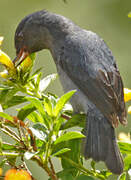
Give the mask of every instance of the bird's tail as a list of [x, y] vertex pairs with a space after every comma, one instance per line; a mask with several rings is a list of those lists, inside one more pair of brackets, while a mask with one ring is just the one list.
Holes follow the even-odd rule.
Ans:
[[87, 158], [91, 158], [95, 161], [104, 161], [107, 167], [112, 173], [117, 174], [121, 174], [123, 171], [123, 160], [117, 144], [115, 135], [115, 131], [108, 119], [103, 116], [100, 112], [100, 111], [95, 108], [93, 110], [89, 110], [88, 112], [86, 129], [85, 134], [86, 134], [86, 138], [84, 144], [84, 155], [87, 160]]

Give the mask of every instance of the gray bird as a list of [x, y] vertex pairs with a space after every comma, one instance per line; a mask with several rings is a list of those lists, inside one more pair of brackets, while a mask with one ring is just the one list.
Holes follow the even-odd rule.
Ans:
[[15, 37], [15, 44], [17, 57], [14, 62], [15, 64], [18, 59], [22, 62], [29, 54], [39, 51], [43, 49], [48, 49], [52, 55], [57, 68], [61, 83], [65, 92], [76, 89], [77, 91], [71, 100], [71, 103], [75, 112], [83, 112], [87, 114], [87, 122], [85, 126], [85, 135], [86, 135], [83, 152], [86, 159], [91, 158], [95, 161], [104, 161], [107, 167], [112, 173], [119, 174], [123, 173], [123, 160], [116, 141], [115, 132], [115, 127], [117, 127], [119, 122], [124, 125], [127, 124], [123, 90], [123, 85], [121, 77], [114, 58], [111, 51], [102, 39], [96, 34], [90, 31], [84, 30], [65, 17], [43, 10], [42, 11], [36, 12], [27, 16], [21, 21], [16, 30]]

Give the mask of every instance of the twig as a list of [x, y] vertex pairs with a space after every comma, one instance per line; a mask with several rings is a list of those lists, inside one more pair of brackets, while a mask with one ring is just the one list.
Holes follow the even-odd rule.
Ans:
[[14, 135], [10, 133], [6, 130], [3, 128], [1, 128], [2, 131], [9, 136], [16, 141], [20, 143], [20, 140], [14, 136]]
[[67, 120], [68, 120], [72, 119], [68, 116], [64, 114], [62, 114], [61, 117]]
[[4, 129], [9, 132], [9, 133], [15, 137], [20, 141], [20, 139], [18, 135], [13, 131], [9, 128], [3, 124], [1, 124], [2, 128], [3, 129]]
[[49, 157], [49, 161], [51, 169], [54, 175], [55, 173], [56, 175], [55, 170], [53, 164], [50, 158]]
[[21, 129], [19, 120], [17, 123], [17, 127], [20, 139], [22, 140], [23, 138]]
[[41, 167], [45, 170], [49, 177], [51, 177], [52, 180], [58, 180], [57, 176], [55, 176], [57, 175], [53, 173], [47, 165], [48, 164], [44, 164], [42, 159], [41, 159], [37, 156], [33, 156], [31, 160], [36, 161], [40, 167]]

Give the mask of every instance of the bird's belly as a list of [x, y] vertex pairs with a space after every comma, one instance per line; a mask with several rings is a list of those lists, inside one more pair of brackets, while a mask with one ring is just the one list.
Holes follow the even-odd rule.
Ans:
[[59, 75], [60, 81], [62, 85], [63, 89], [65, 93], [71, 90], [77, 90], [75, 94], [72, 97], [70, 101], [70, 102], [73, 107], [74, 112], [79, 113], [77, 112], [82, 112], [87, 113], [88, 105], [90, 104], [88, 99], [82, 92], [68, 76], [61, 68], [60, 66], [58, 67], [57, 65], [57, 70]]

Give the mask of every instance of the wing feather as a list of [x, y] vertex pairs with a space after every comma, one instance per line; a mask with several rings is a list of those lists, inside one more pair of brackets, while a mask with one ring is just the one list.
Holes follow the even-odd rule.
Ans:
[[77, 86], [88, 98], [91, 102], [95, 104], [98, 109], [108, 118], [114, 128], [118, 126], [118, 120], [123, 124], [127, 124], [126, 117], [126, 113], [124, 100], [123, 89], [123, 83], [119, 72], [114, 59], [111, 52], [104, 42], [100, 39], [98, 40], [102, 42], [91, 49], [88, 48], [88, 42], [87, 44], [87, 48], [85, 48], [85, 43], [83, 47], [79, 47], [79, 51], [76, 47], [70, 47], [70, 49], [66, 49], [66, 53], [65, 51], [66, 56], [64, 56], [64, 52], [60, 59], [60, 65], [64, 72], [65, 71], [71, 79]]

